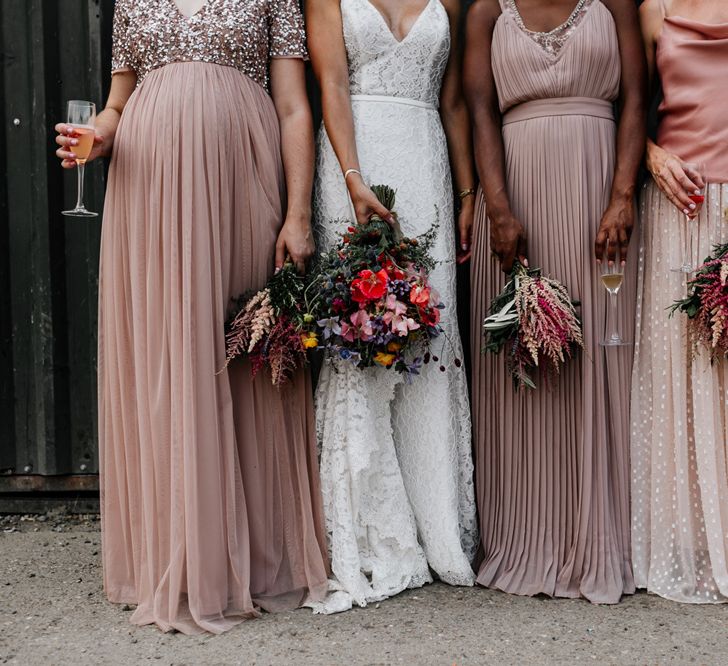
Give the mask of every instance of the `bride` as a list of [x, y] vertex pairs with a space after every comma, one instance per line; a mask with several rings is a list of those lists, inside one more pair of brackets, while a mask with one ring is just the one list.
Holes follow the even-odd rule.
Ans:
[[351, 222], [365, 224], [374, 213], [391, 220], [391, 213], [379, 203], [369, 186], [384, 183], [396, 189], [396, 211], [405, 236], [416, 236], [439, 224], [433, 252], [439, 263], [430, 278], [446, 306], [442, 319], [448, 341], [410, 384], [397, 373], [375, 368], [360, 370], [342, 362], [325, 364], [316, 392], [317, 427], [321, 449], [322, 488], [331, 555], [334, 592], [321, 604], [311, 604], [317, 612], [334, 612], [382, 599], [431, 581], [430, 567], [441, 580], [454, 585], [473, 585], [472, 561], [478, 541], [472, 475], [470, 410], [456, 315], [454, 207], [451, 166], [460, 201], [458, 261], [468, 261], [473, 213], [473, 167], [468, 116], [461, 95], [457, 38], [459, 0], [308, 0], [307, 5], [308, 40], [313, 67], [321, 86], [324, 122], [319, 135], [314, 202], [315, 229], [319, 248], [329, 248]]

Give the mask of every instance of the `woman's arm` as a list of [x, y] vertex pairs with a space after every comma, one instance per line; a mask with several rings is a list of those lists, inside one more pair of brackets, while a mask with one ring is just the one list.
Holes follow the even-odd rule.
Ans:
[[461, 0], [443, 0], [450, 20], [451, 46], [449, 59], [443, 82], [440, 103], [440, 113], [447, 140], [455, 188], [458, 193], [473, 191], [473, 193], [460, 197], [461, 207], [458, 219], [459, 241], [458, 263], [465, 263], [471, 256], [471, 240], [474, 208], [474, 167], [473, 163], [471, 125], [463, 94], [461, 74], [462, 62], [459, 33], [461, 13]]
[[493, 30], [501, 11], [497, 0], [477, 0], [468, 13], [466, 27], [466, 42], [463, 73], [465, 96], [473, 123], [476, 167], [485, 198], [490, 225], [491, 246], [493, 251], [499, 258], [504, 271], [509, 273], [516, 258], [526, 265], [526, 233], [520, 221], [513, 215], [507, 193], [501, 118], [491, 64], [491, 42]]
[[[103, 111], [97, 115], [95, 126], [95, 144], [87, 161], [90, 161], [98, 157], [110, 157], [112, 150], [116, 131], [123, 110], [137, 83], [137, 75], [132, 71], [122, 71], [113, 75], [108, 99]], [[65, 123], [57, 123], [55, 129], [58, 133], [55, 140], [59, 147], [56, 151], [56, 155], [61, 159], [61, 167], [69, 169], [74, 168], [76, 164], [73, 147], [79, 143], [75, 137], [73, 128]]]
[[288, 255], [301, 273], [305, 271], [305, 264], [315, 250], [311, 232], [311, 211], [310, 202], [314, 167], [313, 124], [306, 92], [304, 62], [298, 58], [273, 58], [270, 66], [272, 98], [278, 115], [281, 133], [281, 147], [287, 194], [287, 207], [284, 223], [277, 239], [275, 265], [280, 270]]
[[[306, 18], [309, 50], [313, 68], [321, 89], [324, 124], [343, 173], [351, 169], [360, 170], [356, 145], [349, 87], [347, 57], [343, 34], [340, 0], [306, 0]], [[382, 205], [358, 173], [349, 173], [346, 181], [358, 222], [365, 224], [374, 213], [385, 219], [392, 220], [390, 212]]]
[[604, 214], [596, 237], [594, 250], [597, 261], [601, 261], [608, 241], [608, 261], [614, 261], [619, 246], [622, 263], [626, 259], [630, 236], [634, 223], [634, 207], [635, 185], [644, 150], [646, 134], [646, 64], [636, 6], [633, 0], [603, 0], [614, 18], [618, 39], [621, 64], [620, 109], [616, 141], [616, 164], [609, 204]]
[[[686, 174], [679, 157], [664, 150], [648, 137], [646, 144], [646, 166], [658, 186], [673, 204], [686, 215], [697, 206], [689, 199], [689, 195], [705, 184], [698, 176], [695, 183]], [[660, 0], [646, 0], [640, 7], [639, 13], [643, 44], [646, 58], [650, 95], [650, 100], [657, 92], [659, 78], [656, 71], [656, 51], [657, 41], [661, 33], [664, 21], [663, 8]]]

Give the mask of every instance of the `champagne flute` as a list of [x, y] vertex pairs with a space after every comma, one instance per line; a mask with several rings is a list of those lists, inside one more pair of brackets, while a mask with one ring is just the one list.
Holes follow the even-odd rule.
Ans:
[[682, 165], [685, 174], [695, 183], [703, 183], [696, 191], [690, 193], [689, 198], [696, 207], [686, 213], [686, 223], [687, 225], [685, 237], [684, 258], [681, 267], [670, 269], [674, 272], [679, 272], [687, 274], [691, 274], [695, 272], [696, 268], [695, 261], [695, 241], [696, 227], [698, 223], [697, 219], [704, 203], [707, 190], [707, 184], [705, 176], [705, 166], [701, 163], [691, 163], [689, 162]]
[[67, 123], [73, 130], [73, 137], [79, 142], [69, 149], [75, 154], [78, 176], [77, 202], [73, 209], [62, 211], [63, 215], [73, 217], [96, 217], [98, 213], [87, 210], [83, 202], [84, 186], [84, 175], [85, 165], [94, 145], [96, 111], [95, 104], [87, 101], [71, 100], [68, 104]]
[[607, 241], [604, 254], [600, 266], [600, 279], [609, 294], [609, 306], [607, 314], [607, 337], [599, 344], [608, 347], [629, 345], [629, 342], [624, 341], [618, 329], [617, 319], [618, 315], [617, 304], [617, 296], [623, 283], [625, 267], [622, 260], [618, 246], [614, 262], [609, 260], [609, 242]]

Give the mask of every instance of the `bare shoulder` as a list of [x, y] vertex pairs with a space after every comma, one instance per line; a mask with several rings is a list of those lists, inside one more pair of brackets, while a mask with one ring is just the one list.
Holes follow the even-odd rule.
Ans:
[[468, 10], [467, 19], [469, 24], [476, 24], [484, 27], [491, 26], [497, 19], [501, 15], [502, 11], [499, 0], [476, 0]]
[[637, 7], [634, 0], [600, 0], [614, 16], [637, 16]]

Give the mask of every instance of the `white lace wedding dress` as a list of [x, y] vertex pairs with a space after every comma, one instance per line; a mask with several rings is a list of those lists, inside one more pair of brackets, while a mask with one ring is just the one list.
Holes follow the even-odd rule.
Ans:
[[[475, 579], [470, 564], [478, 544], [472, 473], [470, 414], [465, 372], [454, 364], [454, 356], [463, 358], [456, 317], [454, 210], [447, 146], [437, 107], [450, 44], [448, 15], [439, 0], [430, 0], [407, 36], [398, 42], [370, 0], [341, 0], [357, 146], [363, 178], [370, 184], [387, 184], [396, 189], [396, 209], [405, 235], [416, 236], [440, 222], [433, 253], [440, 262], [430, 277], [446, 306], [441, 321], [453, 348], [441, 339], [435, 344], [439, 361], [424, 366], [420, 377], [407, 385], [398, 373], [374, 368], [363, 371], [342, 363], [325, 363], [316, 392], [317, 427], [321, 449], [322, 487], [333, 574], [332, 593], [324, 603], [312, 605], [317, 612], [334, 612], [385, 598], [431, 581], [430, 566], [441, 580], [454, 585], [472, 585]], [[319, 134], [314, 204], [315, 227], [319, 249], [331, 247], [354, 217], [340, 167], [324, 127]]]

